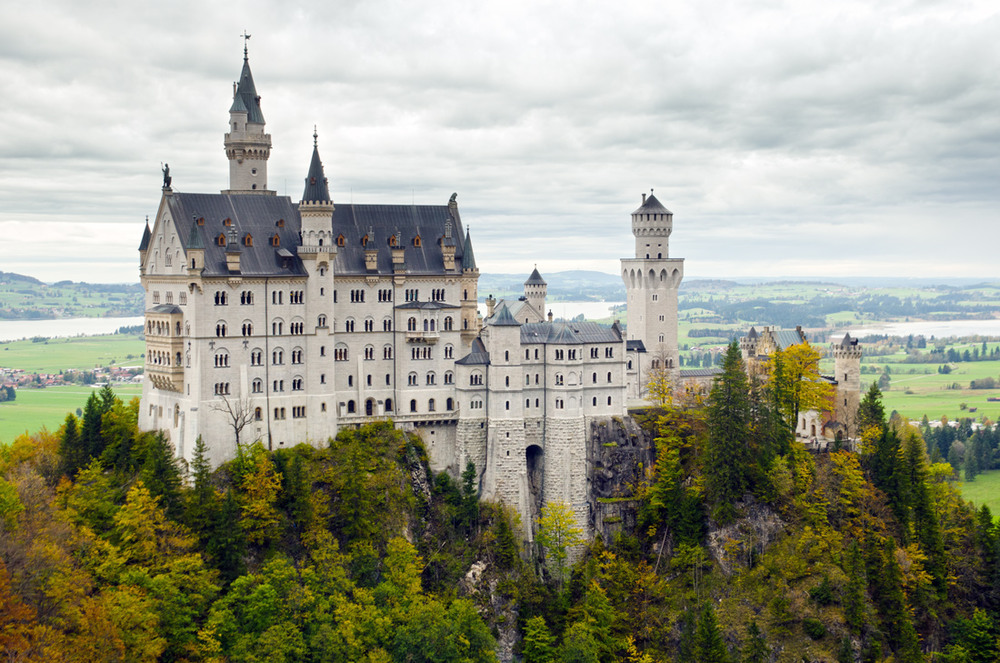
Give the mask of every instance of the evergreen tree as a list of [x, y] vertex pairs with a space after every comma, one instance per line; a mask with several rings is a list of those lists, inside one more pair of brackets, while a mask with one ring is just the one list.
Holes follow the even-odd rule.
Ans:
[[522, 649], [525, 663], [553, 663], [555, 659], [553, 644], [553, 638], [543, 617], [537, 616], [526, 621]]
[[947, 578], [945, 550], [939, 522], [927, 485], [927, 461], [924, 449], [925, 445], [916, 432], [912, 430], [908, 433], [905, 444], [903, 462], [906, 471], [912, 516], [914, 537], [927, 557], [926, 569], [931, 574], [940, 599], [947, 598]]
[[186, 523], [191, 530], [197, 534], [203, 542], [207, 542], [211, 535], [213, 526], [218, 517], [217, 513], [219, 506], [215, 491], [211, 483], [211, 467], [206, 456], [207, 446], [200, 434], [196, 440], [191, 466], [193, 485], [187, 496], [187, 504], [185, 518]]
[[101, 430], [103, 413], [102, 402], [97, 393], [92, 392], [85, 405], [80, 434], [82, 447], [84, 455], [81, 465], [89, 464], [90, 460], [98, 456], [103, 451], [104, 445]]
[[678, 649], [678, 656], [676, 660], [681, 661], [695, 661], [695, 644], [697, 625], [698, 621], [696, 611], [688, 606], [681, 614], [679, 618], [680, 635]]
[[860, 633], [865, 621], [865, 591], [867, 583], [865, 566], [860, 547], [856, 541], [852, 541], [846, 556], [846, 562], [844, 570], [847, 577], [847, 582], [844, 588], [843, 603], [845, 621], [854, 633]]
[[722, 373], [716, 380], [711, 391], [708, 412], [708, 438], [706, 442], [704, 455], [707, 498], [713, 509], [713, 516], [721, 523], [729, 523], [736, 515], [735, 503], [742, 499], [745, 493], [752, 488], [755, 460], [751, 447], [751, 423], [748, 382], [738, 345], [734, 342], [729, 346], [723, 362]]
[[878, 387], [877, 382], [873, 382], [868, 391], [860, 403], [857, 416], [857, 429], [859, 434], [868, 429], [874, 427], [879, 429], [884, 428], [886, 419], [884, 407], [882, 403], [882, 394]]
[[742, 663], [767, 663], [769, 660], [770, 652], [763, 634], [760, 630], [755, 620], [751, 620], [748, 629], [748, 637], [743, 649], [742, 659]]
[[157, 497], [169, 517], [176, 520], [180, 518], [183, 512], [181, 497], [181, 474], [171, 447], [162, 431], [143, 434], [143, 459], [141, 473], [142, 480], [152, 496]]
[[71, 478], [76, 476], [80, 469], [86, 465], [87, 457], [80, 434], [78, 419], [71, 413], [66, 416], [60, 441], [59, 452], [62, 458], [62, 471]]
[[240, 525], [240, 507], [234, 495], [232, 490], [227, 490], [221, 509], [217, 511], [212, 533], [207, 545], [206, 549], [225, 584], [229, 584], [245, 572], [246, 540]]
[[880, 573], [876, 577], [872, 593], [877, 605], [877, 610], [888, 644], [897, 655], [897, 659], [916, 662], [923, 660], [917, 635], [912, 623], [902, 584], [902, 572], [895, 555], [896, 545], [892, 537], [887, 537], [883, 542], [879, 552]]
[[462, 473], [462, 500], [460, 517], [465, 527], [470, 527], [478, 520], [479, 514], [479, 499], [478, 490], [476, 485], [477, 473], [475, 464], [470, 460], [468, 460], [465, 469]]
[[694, 659], [700, 663], [728, 663], [728, 653], [713, 609], [710, 603], [706, 603], [702, 610], [698, 620], [694, 643]]

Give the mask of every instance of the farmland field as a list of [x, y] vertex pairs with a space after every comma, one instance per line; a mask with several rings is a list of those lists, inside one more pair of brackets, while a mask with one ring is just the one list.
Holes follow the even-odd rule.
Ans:
[[141, 355], [145, 352], [144, 341], [140, 335], [126, 334], [62, 338], [55, 338], [36, 343], [29, 340], [0, 343], [0, 367], [15, 368], [34, 373], [57, 373], [61, 370], [70, 369], [91, 370], [97, 366], [109, 366], [113, 364], [120, 366], [143, 366]]
[[[18, 389], [16, 401], [0, 403], [0, 444], [10, 443], [18, 436], [26, 432], [33, 433], [45, 426], [51, 431], [58, 429], [65, 419], [67, 414], [83, 408], [87, 399], [96, 389], [81, 385], [69, 385], [35, 389]], [[141, 385], [112, 385], [116, 395], [126, 401], [141, 394]]]
[[985, 505], [989, 507], [995, 517], [1000, 511], [1000, 470], [993, 470], [978, 474], [973, 482], [957, 482], [956, 486], [962, 494], [963, 498], [974, 503], [978, 507]]

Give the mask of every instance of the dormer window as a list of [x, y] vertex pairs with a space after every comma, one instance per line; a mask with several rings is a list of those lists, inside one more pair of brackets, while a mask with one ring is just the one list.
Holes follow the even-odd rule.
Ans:
[[397, 240], [395, 235], [390, 235], [389, 239], [389, 243], [390, 247], [394, 247], [394, 249], [397, 245]]
[[344, 247], [345, 245], [345, 240], [344, 236], [341, 234], [337, 237], [336, 241], [336, 245], [339, 247]]
[[204, 226], [205, 220], [203, 216], [197, 219], [197, 225], [200, 226]]
[[362, 247], [366, 247], [369, 241], [369, 237], [367, 234], [362, 237], [361, 241]]
[[251, 234], [247, 234], [244, 238], [244, 246], [251, 247], [253, 246], [253, 239]]
[[413, 246], [416, 247], [421, 247], [421, 239], [419, 235], [418, 235], [414, 237], [413, 242]]
[[226, 217], [223, 221], [223, 225], [227, 227], [231, 226], [232, 224], [231, 218]]
[[271, 241], [271, 246], [276, 247], [280, 246], [280, 239], [278, 234], [276, 234], [272, 236]]
[[222, 247], [226, 246], [226, 238], [224, 233], [220, 233], [220, 234], [217, 238], [217, 245]]
[[285, 227], [285, 223], [284, 219], [279, 219], [276, 223], [276, 227], [281, 228]]

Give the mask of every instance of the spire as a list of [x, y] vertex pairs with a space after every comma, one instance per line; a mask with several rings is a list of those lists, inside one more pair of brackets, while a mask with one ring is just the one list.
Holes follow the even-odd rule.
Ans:
[[476, 270], [477, 268], [468, 228], [467, 230], [464, 242], [464, 250], [462, 258], [462, 267], [463, 271], [470, 270]]
[[238, 82], [230, 112], [248, 112], [247, 121], [251, 123], [265, 124], [260, 105], [260, 98], [257, 93], [248, 61], [247, 50], [245, 46], [243, 68]]
[[521, 324], [513, 317], [505, 303], [502, 302], [491, 321], [491, 325], [496, 326], [520, 326]]
[[147, 250], [151, 239], [151, 232], [148, 221], [148, 217], [147, 215], [145, 227], [138, 251], [143, 251]]
[[200, 228], [197, 221], [197, 217], [192, 219], [192, 224], [185, 247], [187, 250], [198, 249], [205, 250], [205, 245], [202, 238]]
[[318, 151], [318, 134], [314, 126], [314, 148], [302, 198], [302, 202], [310, 203], [325, 202], [331, 202], [328, 186], [328, 181], [325, 176], [321, 160]]

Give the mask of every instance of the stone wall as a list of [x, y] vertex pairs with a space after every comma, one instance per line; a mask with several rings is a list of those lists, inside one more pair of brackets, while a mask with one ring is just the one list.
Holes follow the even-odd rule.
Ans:
[[606, 541], [613, 540], [614, 536], [623, 530], [634, 531], [638, 514], [638, 503], [633, 499], [633, 487], [644, 478], [645, 472], [655, 461], [655, 451], [651, 437], [630, 417], [614, 417], [590, 420], [587, 441], [587, 460], [588, 496], [591, 519], [587, 531], [593, 536], [599, 535]]

